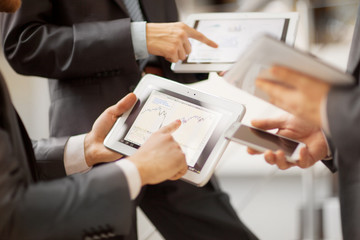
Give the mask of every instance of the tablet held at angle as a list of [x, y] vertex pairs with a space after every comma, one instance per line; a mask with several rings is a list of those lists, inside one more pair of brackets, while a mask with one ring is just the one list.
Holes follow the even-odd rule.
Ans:
[[178, 130], [173, 133], [174, 139], [178, 142], [186, 156], [188, 167], [188, 171], [181, 179], [198, 186], [203, 186], [210, 178], [228, 143], [224, 136], [224, 132], [233, 122], [240, 121], [245, 113], [245, 108], [243, 105], [202, 92], [181, 84], [153, 75], [148, 74], [144, 76], [136, 88], [134, 92], [138, 96], [138, 101], [132, 109], [125, 113], [119, 118], [106, 138], [104, 142], [105, 146], [126, 155], [132, 155], [150, 136], [154, 132], [166, 125], [178, 119], [183, 123]]
[[239, 123], [235, 123], [225, 132], [225, 137], [230, 140], [249, 147], [260, 152], [264, 152], [268, 150], [275, 152], [281, 149], [285, 154], [287, 161], [292, 162], [299, 160], [300, 156], [300, 150], [307, 145], [303, 143], [275, 134], [259, 129], [252, 127]]

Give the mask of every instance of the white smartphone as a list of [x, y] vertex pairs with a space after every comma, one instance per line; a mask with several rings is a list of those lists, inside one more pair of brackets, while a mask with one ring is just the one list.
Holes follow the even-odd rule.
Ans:
[[239, 143], [254, 149], [261, 152], [265, 152], [267, 150], [271, 150], [275, 152], [278, 150], [283, 150], [285, 154], [287, 161], [292, 162], [299, 160], [300, 149], [306, 146], [305, 144], [298, 141], [294, 140], [275, 134], [259, 129], [242, 124], [240, 122], [236, 122], [226, 131], [225, 135], [226, 139]]

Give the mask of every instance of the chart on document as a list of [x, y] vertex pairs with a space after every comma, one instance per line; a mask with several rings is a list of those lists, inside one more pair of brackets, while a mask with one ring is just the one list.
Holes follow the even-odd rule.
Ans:
[[181, 127], [172, 134], [174, 138], [180, 145], [186, 156], [187, 162], [189, 166], [193, 167], [215, 128], [221, 117], [220, 113], [211, 110], [180, 99], [158, 91], [154, 90], [150, 95], [126, 136], [125, 135], [125, 140], [132, 142], [138, 145], [142, 145], [150, 136], [154, 132], [161, 128], [178, 119], [182, 122]]
[[252, 41], [262, 34], [269, 34], [276, 38], [280, 39], [283, 33], [285, 21], [284, 19], [239, 19], [237, 20], [201, 20], [197, 22], [196, 30], [206, 35], [210, 39], [214, 41], [218, 44], [218, 48], [212, 48], [201, 42], [191, 39], [190, 39], [192, 46], [192, 51], [187, 60], [188, 63], [202, 63], [207, 62], [220, 63], [235, 62], [240, 54], [247, 48]]

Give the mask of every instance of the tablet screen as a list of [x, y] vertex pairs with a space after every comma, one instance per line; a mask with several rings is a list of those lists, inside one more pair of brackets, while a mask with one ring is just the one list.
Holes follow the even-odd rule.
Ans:
[[206, 161], [198, 161], [198, 159], [207, 159], [206, 155], [208, 151], [204, 151], [206, 147], [211, 147], [209, 140], [213, 134], [222, 116], [222, 113], [206, 107], [199, 102], [167, 91], [152, 90], [147, 98], [143, 103], [139, 103], [134, 108], [124, 125], [125, 129], [119, 140], [122, 143], [135, 148], [139, 148], [150, 136], [154, 132], [166, 125], [178, 119], [182, 122], [181, 127], [172, 134], [174, 138], [180, 145], [185, 154], [189, 169], [199, 174]]
[[194, 27], [196, 29], [218, 44], [219, 48], [212, 48], [201, 42], [191, 39], [190, 39], [192, 46], [192, 51], [186, 60], [182, 62], [189, 64], [205, 63], [232, 63], [236, 61], [240, 55], [249, 45], [252, 41], [256, 39], [258, 35], [267, 34], [285, 42], [289, 26], [290, 19], [282, 18], [263, 18], [261, 19], [238, 19], [212, 20], [208, 19], [200, 20], [196, 20]]

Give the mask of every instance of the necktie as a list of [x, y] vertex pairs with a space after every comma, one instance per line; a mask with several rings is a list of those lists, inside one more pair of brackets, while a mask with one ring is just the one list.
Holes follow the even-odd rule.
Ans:
[[144, 17], [141, 11], [140, 5], [138, 0], [123, 0], [124, 3], [127, 9], [132, 20], [133, 21], [144, 21]]

